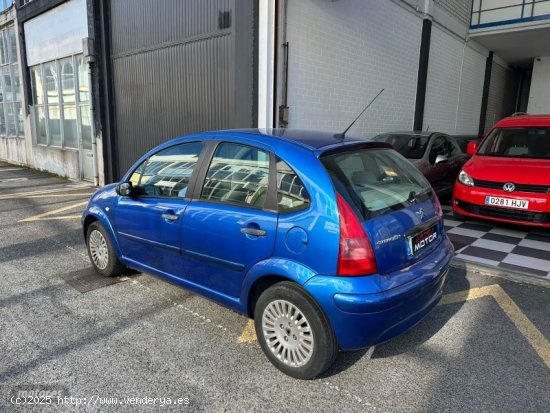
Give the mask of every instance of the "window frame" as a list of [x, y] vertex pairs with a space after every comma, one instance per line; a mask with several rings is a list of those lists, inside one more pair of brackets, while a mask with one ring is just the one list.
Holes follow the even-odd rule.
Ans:
[[[7, 138], [15, 138], [24, 139], [24, 126], [19, 125], [19, 114], [23, 109], [22, 102], [21, 79], [21, 75], [19, 71], [20, 65], [17, 54], [17, 34], [14, 24], [0, 30], [0, 41], [2, 45], [3, 52], [3, 61], [0, 57], [0, 89], [3, 96], [0, 106], [0, 110], [3, 114], [5, 132], [0, 132], [0, 136]], [[9, 75], [10, 85], [10, 100], [6, 99], [6, 80], [4, 74], [5, 69]], [[13, 122], [13, 133], [10, 132], [10, 122]], [[11, 108], [12, 117], [8, 115], [9, 108]], [[14, 80], [19, 78], [19, 87]], [[11, 32], [14, 38], [9, 37]], [[14, 56], [12, 51], [16, 51]]]
[[[229, 206], [251, 210], [278, 213], [276, 190], [276, 176], [277, 172], [276, 167], [276, 158], [273, 152], [266, 148], [245, 142], [223, 139], [225, 140], [217, 140], [208, 142], [208, 152], [202, 162], [192, 196], [192, 200], [220, 206]], [[269, 157], [268, 185], [266, 199], [265, 203], [261, 209], [252, 205], [222, 201], [217, 201], [200, 198], [205, 183], [207, 174], [217, 149], [221, 144], [231, 144], [250, 147], [267, 153]]]
[[[36, 103], [34, 100], [34, 90], [33, 92], [31, 106], [33, 114], [33, 145], [37, 146], [54, 148], [54, 149], [78, 151], [81, 150], [89, 150], [84, 147], [82, 128], [82, 110], [90, 110], [91, 100], [80, 100], [79, 59], [84, 57], [81, 53], [78, 53], [37, 64], [29, 67], [29, 71], [34, 70], [40, 73], [42, 91], [43, 103]], [[76, 112], [77, 133], [76, 146], [67, 146], [66, 142], [64, 126], [65, 119], [64, 114], [66, 108], [74, 108]], [[63, 64], [70, 60], [73, 69], [74, 87], [74, 100], [70, 102], [65, 102], [63, 98], [63, 83], [62, 74]], [[54, 66], [56, 71], [57, 102], [49, 103], [46, 88], [46, 66], [51, 64]], [[50, 120], [49, 111], [50, 107], [57, 107], [59, 114], [61, 141], [59, 145], [53, 144], [50, 129]], [[38, 118], [37, 113], [41, 108], [44, 113], [44, 117], [46, 137], [46, 143], [38, 142]], [[87, 98], [92, 98], [89, 94]]]
[[[276, 181], [277, 206], [278, 213], [282, 215], [287, 215], [308, 210], [312, 207], [312, 199], [304, 181], [292, 166], [288, 164], [285, 160], [278, 156], [276, 156], [276, 160], [279, 159], [287, 165], [293, 173], [296, 178], [300, 180], [304, 190], [307, 198], [307, 202], [305, 202], [302, 205], [287, 209], [282, 209], [278, 201], [279, 188]], [[276, 167], [276, 178], [278, 179], [279, 170]]]
[[169, 196], [140, 194], [137, 191], [134, 198], [157, 199], [161, 200], [165, 199], [174, 200], [181, 200], [190, 201], [193, 197], [196, 182], [199, 171], [202, 167], [202, 161], [207, 149], [207, 143], [203, 140], [199, 139], [195, 140], [176, 143], [165, 147], [153, 153], [152, 153], [136, 166], [130, 170], [127, 174], [126, 182], [130, 182], [131, 177], [139, 168], [143, 166], [143, 171], [139, 176], [138, 184], [132, 188], [138, 189], [141, 183], [143, 173], [147, 168], [150, 158], [163, 151], [179, 146], [197, 143], [203, 144], [198, 156], [197, 161], [197, 165], [194, 169], [189, 179], [188, 189], [186, 192], [186, 196], [182, 198]]

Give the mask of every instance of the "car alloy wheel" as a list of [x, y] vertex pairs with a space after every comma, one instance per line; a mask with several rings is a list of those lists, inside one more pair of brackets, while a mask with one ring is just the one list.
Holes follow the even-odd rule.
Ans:
[[96, 272], [104, 276], [109, 277], [120, 275], [125, 270], [125, 266], [119, 261], [111, 240], [107, 232], [98, 220], [90, 224], [86, 231], [86, 241], [88, 253], [90, 259]]
[[310, 379], [318, 376], [328, 369], [334, 361], [338, 353], [338, 345], [331, 326], [319, 305], [302, 287], [295, 283], [288, 281], [282, 281], [266, 289], [259, 297], [254, 309], [254, 324], [259, 343], [264, 353], [272, 364], [287, 375], [300, 379]]
[[274, 355], [285, 364], [294, 367], [299, 367], [305, 365], [311, 358], [314, 348], [314, 340], [310, 324], [300, 309], [291, 303], [285, 300], [277, 300], [271, 302], [264, 310], [262, 318], [262, 328], [263, 334], [269, 348]]
[[92, 260], [94, 264], [98, 269], [103, 270], [107, 267], [109, 260], [109, 253], [106, 240], [101, 232], [95, 229], [90, 233], [89, 240], [89, 249]]

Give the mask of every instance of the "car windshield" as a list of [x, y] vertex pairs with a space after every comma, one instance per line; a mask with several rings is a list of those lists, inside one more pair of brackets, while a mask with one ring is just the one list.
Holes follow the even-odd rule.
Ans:
[[360, 149], [352, 148], [346, 151], [323, 156], [321, 160], [330, 175], [336, 190], [349, 201], [351, 201], [363, 215], [367, 219], [410, 206], [412, 203], [424, 201], [432, 195], [432, 190], [429, 184], [422, 174], [411, 164], [394, 150], [383, 148], [366, 148]]
[[489, 156], [513, 158], [525, 158], [550, 159], [550, 127], [517, 127], [513, 128], [495, 128], [483, 142], [477, 154], [483, 156]]
[[412, 159], [421, 159], [423, 156], [428, 145], [429, 137], [427, 136], [411, 134], [385, 134], [383, 135], [379, 135], [373, 139], [377, 141], [389, 143], [393, 145], [394, 149], [407, 158]]

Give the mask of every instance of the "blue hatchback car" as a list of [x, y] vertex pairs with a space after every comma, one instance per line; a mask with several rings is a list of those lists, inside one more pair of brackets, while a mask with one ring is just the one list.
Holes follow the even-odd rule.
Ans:
[[388, 144], [319, 132], [272, 129], [268, 130], [237, 130], [202, 133], [175, 139], [161, 145], [140, 158], [118, 184], [106, 185], [93, 195], [81, 219], [90, 259], [96, 271], [106, 276], [118, 275], [127, 266], [159, 276], [254, 319], [258, 340], [268, 359], [283, 372], [295, 378], [308, 379], [319, 375], [332, 364], [340, 350], [355, 350], [385, 341], [409, 329], [438, 303], [454, 249], [444, 231], [440, 205], [429, 184], [419, 171]]

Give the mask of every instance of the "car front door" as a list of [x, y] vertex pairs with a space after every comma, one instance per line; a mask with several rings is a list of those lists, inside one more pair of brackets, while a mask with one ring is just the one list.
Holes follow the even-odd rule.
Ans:
[[273, 156], [268, 151], [252, 146], [228, 142], [218, 143], [208, 167], [199, 174], [198, 182], [203, 182], [201, 187], [197, 187], [192, 201], [183, 214], [182, 231], [182, 252], [185, 263], [185, 278], [204, 287], [232, 297], [240, 296], [241, 284], [245, 274], [253, 265], [272, 256], [274, 250], [278, 215], [276, 211], [275, 168]]
[[128, 259], [154, 269], [167, 272], [180, 260], [181, 224], [183, 214], [190, 201], [189, 184], [193, 182], [199, 157], [204, 145], [201, 141], [176, 145], [162, 150], [151, 156], [135, 170], [130, 179], [135, 186], [133, 197], [119, 197], [115, 215], [115, 227], [123, 256]]
[[448, 160], [445, 162], [437, 162], [438, 156], [440, 155], [448, 158], [448, 154], [445, 137], [442, 135], [438, 135], [433, 138], [432, 144], [429, 150], [428, 157], [429, 166], [427, 171], [426, 176], [437, 194], [440, 195], [444, 194], [448, 187], [449, 165]]

